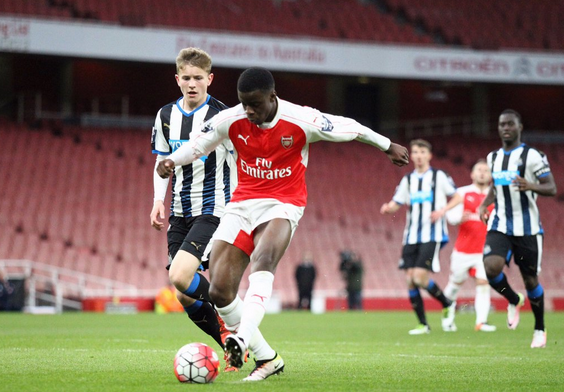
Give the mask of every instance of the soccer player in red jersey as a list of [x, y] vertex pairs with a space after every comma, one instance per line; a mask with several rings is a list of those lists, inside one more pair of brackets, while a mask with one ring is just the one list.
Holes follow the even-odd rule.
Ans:
[[[275, 270], [289, 244], [305, 208], [307, 196], [305, 174], [309, 156], [309, 144], [318, 141], [344, 142], [354, 140], [372, 145], [384, 152], [395, 165], [404, 166], [410, 162], [407, 149], [351, 119], [323, 113], [311, 108], [296, 105], [277, 97], [273, 75], [265, 68], [249, 68], [240, 75], [237, 87], [240, 104], [219, 113], [204, 125], [203, 132], [158, 164], [157, 171], [163, 178], [171, 175], [176, 165], [185, 165], [212, 151], [225, 139], [230, 139], [234, 146], [234, 155], [237, 163], [238, 185], [213, 238], [213, 245], [210, 257], [210, 294], [227, 328], [234, 333], [226, 338], [226, 349], [231, 365], [241, 368], [245, 351], [248, 347], [256, 356], [256, 366], [245, 381], [259, 381], [284, 370], [284, 360], [265, 341], [258, 328], [264, 316], [267, 303], [271, 297]], [[243, 301], [237, 295], [242, 275], [250, 263], [249, 289]]]
[[[485, 159], [480, 159], [474, 165], [471, 172], [472, 184], [458, 188], [455, 195], [443, 210], [437, 212], [442, 215], [448, 210], [446, 214], [449, 224], [460, 225], [458, 235], [451, 258], [449, 281], [444, 291], [445, 295], [453, 301], [457, 300], [459, 290], [469, 276], [474, 278], [476, 283], [475, 305], [476, 318], [475, 331], [491, 332], [495, 331], [496, 327], [487, 323], [488, 315], [491, 302], [490, 289], [483, 262], [483, 251], [487, 229], [486, 225], [481, 221], [478, 211], [480, 205], [488, 193], [491, 181], [491, 173]], [[453, 319], [451, 325], [441, 325], [445, 331], [456, 331], [456, 326]], [[493, 205], [489, 205], [489, 210], [493, 210]]]

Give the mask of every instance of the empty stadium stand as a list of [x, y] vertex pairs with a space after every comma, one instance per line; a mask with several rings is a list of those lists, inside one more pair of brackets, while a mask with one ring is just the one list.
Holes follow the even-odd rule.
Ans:
[[452, 45], [483, 49], [535, 49], [564, 50], [564, 6], [559, 2], [548, 0], [537, 0], [533, 2], [522, 0], [499, 0], [494, 2], [486, 0], [427, 0], [421, 1], [399, 0], [376, 0], [370, 1], [348, 0], [207, 0], [188, 2], [181, 0], [168, 0], [165, 7], [154, 0], [5, 0], [0, 3], [0, 13], [86, 21], [142, 27], [187, 28], [234, 32], [300, 36], [400, 44], [431, 45]]
[[147, 223], [150, 206], [152, 181], [149, 175], [154, 166], [144, 134], [120, 129], [99, 130], [67, 128], [62, 135], [55, 135], [47, 128], [33, 129], [8, 124], [2, 127], [3, 145], [9, 153], [2, 157], [1, 221], [6, 230], [2, 229], [2, 258], [17, 258], [41, 261], [49, 264], [122, 281], [140, 287], [146, 286], [157, 287], [166, 284], [166, 240], [163, 234], [152, 230]]
[[[35, 128], [3, 121], [2, 132], [3, 153], [0, 157], [0, 259], [28, 259], [130, 284], [143, 289], [158, 289], [167, 283], [166, 264], [166, 236], [150, 227], [148, 216], [151, 208], [153, 159], [146, 133], [132, 130], [65, 127], [54, 134], [48, 123]], [[359, 143], [317, 143], [311, 146], [308, 174], [309, 205], [291, 244], [278, 268], [275, 285], [284, 304], [292, 304], [297, 298], [294, 271], [305, 250], [313, 252], [318, 271], [316, 290], [336, 296], [345, 288], [338, 269], [340, 250], [352, 249], [362, 257], [365, 270], [364, 295], [403, 296], [405, 289], [403, 274], [397, 270], [406, 211], [401, 210], [394, 216], [379, 215], [380, 206], [390, 199], [401, 177], [412, 168], [394, 168], [383, 153]], [[559, 221], [564, 212], [564, 173], [554, 171], [561, 197], [539, 199], [546, 233], [542, 281], [548, 291], [564, 286], [564, 266], [560, 261], [559, 239], [564, 237], [564, 228]], [[469, 183], [469, 168], [474, 161], [499, 145], [499, 140], [478, 140], [454, 137], [430, 139], [439, 151], [432, 163], [451, 174], [458, 186]], [[446, 283], [451, 244], [441, 254], [443, 271], [435, 278], [442, 284]], [[563, 152], [564, 146], [541, 145], [554, 159]], [[516, 267], [508, 270], [517, 287], [522, 288]], [[453, 228], [451, 234], [454, 239], [457, 230]], [[248, 287], [244, 279], [241, 289]]]
[[454, 2], [447, 0], [428, 0], [420, 1], [398, 0], [385, 0], [394, 13], [405, 16], [406, 20], [424, 25], [427, 31], [439, 33], [444, 39], [446, 43], [457, 44], [478, 49], [505, 49], [509, 48], [524, 49], [539, 49], [560, 50], [564, 48], [564, 8], [561, 3], [548, 0], [541, 0], [533, 2], [525, 1], [500, 0], [496, 1], [480, 0], [462, 0]]

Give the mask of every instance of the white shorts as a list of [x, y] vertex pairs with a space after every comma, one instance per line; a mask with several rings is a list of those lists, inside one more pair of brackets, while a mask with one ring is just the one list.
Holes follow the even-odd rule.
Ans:
[[487, 280], [487, 278], [483, 261], [483, 253], [478, 253], [472, 254], [462, 253], [455, 250], [451, 253], [450, 276], [454, 282], [463, 282], [470, 276], [479, 279]]
[[259, 225], [277, 218], [285, 219], [289, 221], [291, 226], [291, 234], [293, 235], [304, 212], [305, 207], [299, 207], [292, 204], [284, 203], [274, 199], [253, 199], [237, 202], [231, 202], [227, 204], [224, 214], [216, 231], [213, 236], [212, 241], [221, 240], [232, 244], [240, 249], [250, 256], [254, 249], [253, 232]]

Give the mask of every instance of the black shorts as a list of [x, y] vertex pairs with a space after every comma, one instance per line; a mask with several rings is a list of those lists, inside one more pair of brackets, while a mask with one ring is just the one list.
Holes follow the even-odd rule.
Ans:
[[[167, 234], [169, 258], [169, 262], [166, 268], [169, 269], [172, 262], [178, 250], [183, 250], [193, 255], [201, 261], [207, 246], [220, 221], [218, 217], [211, 215], [201, 215], [187, 218], [172, 216], [168, 219], [170, 224]], [[207, 269], [207, 262], [203, 264], [204, 269]]]
[[533, 276], [537, 276], [541, 269], [541, 264], [543, 244], [543, 234], [527, 236], [510, 236], [497, 231], [488, 231], [486, 238], [486, 242], [484, 248], [484, 257], [495, 255], [503, 257], [508, 266], [512, 257], [519, 268], [522, 275]]
[[440, 242], [429, 242], [428, 243], [412, 244], [405, 244], [402, 251], [402, 258], [399, 264], [399, 269], [408, 269], [417, 267], [426, 269], [433, 272], [440, 272], [439, 257], [439, 251], [442, 245]]

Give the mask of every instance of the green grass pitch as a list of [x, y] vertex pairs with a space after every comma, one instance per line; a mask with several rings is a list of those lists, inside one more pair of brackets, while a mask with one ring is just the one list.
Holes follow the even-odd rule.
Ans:
[[505, 313], [491, 314], [490, 322], [498, 326], [498, 331], [493, 333], [478, 333], [473, 330], [474, 314], [461, 314], [457, 316], [458, 333], [445, 333], [440, 328], [440, 314], [435, 312], [428, 315], [432, 330], [431, 335], [409, 336], [406, 332], [416, 324], [414, 315], [409, 312], [341, 312], [314, 315], [304, 312], [285, 312], [265, 316], [261, 329], [272, 346], [281, 353], [286, 363], [285, 373], [262, 382], [249, 384], [240, 381], [253, 367], [248, 362], [239, 373], [221, 373], [213, 384], [205, 385], [180, 384], [175, 378], [172, 365], [175, 352], [186, 343], [200, 341], [209, 344], [218, 352], [218, 346], [198, 329], [183, 314], [167, 315], [146, 314], [120, 315], [69, 313], [61, 315], [33, 315], [0, 313], [0, 391], [230, 391], [376, 391], [381, 390], [424, 391], [564, 391], [564, 313], [547, 313], [548, 343], [546, 349], [530, 349], [533, 320], [532, 313], [523, 313], [518, 330], [510, 331], [505, 326]]

